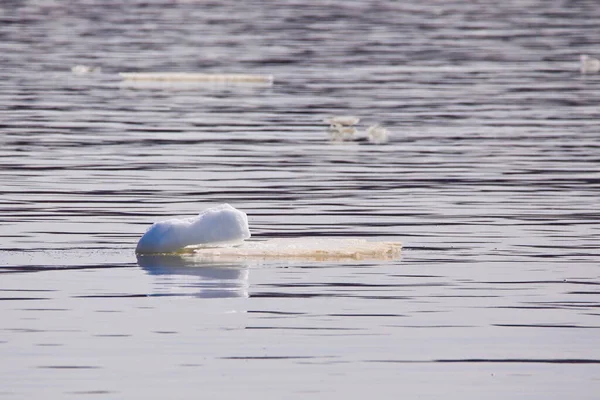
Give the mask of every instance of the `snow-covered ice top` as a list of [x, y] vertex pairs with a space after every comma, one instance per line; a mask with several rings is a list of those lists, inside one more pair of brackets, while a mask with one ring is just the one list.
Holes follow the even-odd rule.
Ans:
[[136, 249], [136, 253], [168, 253], [177, 251], [187, 246], [196, 245], [213, 245], [240, 242], [251, 237], [248, 225], [247, 214], [227, 204], [223, 204], [216, 207], [207, 209], [195, 217], [183, 219], [171, 219], [154, 223], [139, 240]]

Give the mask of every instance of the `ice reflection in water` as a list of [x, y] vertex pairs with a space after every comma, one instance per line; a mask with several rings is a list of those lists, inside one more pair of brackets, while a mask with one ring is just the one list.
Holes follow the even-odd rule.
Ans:
[[195, 296], [202, 298], [243, 297], [248, 297], [249, 275], [249, 266], [243, 262], [233, 263], [202, 262], [189, 255], [137, 255], [137, 261], [139, 266], [150, 275], [156, 278], [156, 285], [160, 293], [165, 292], [175, 293], [183, 291], [187, 292], [191, 290]]

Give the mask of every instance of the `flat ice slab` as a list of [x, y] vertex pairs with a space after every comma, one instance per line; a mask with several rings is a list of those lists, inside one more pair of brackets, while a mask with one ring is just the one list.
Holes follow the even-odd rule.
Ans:
[[158, 81], [181, 82], [205, 82], [228, 83], [257, 83], [272, 84], [274, 79], [272, 75], [242, 74], [218, 74], [196, 73], [172, 73], [166, 72], [144, 73], [120, 73], [119, 74], [124, 80], [133, 81]]
[[139, 241], [136, 248], [136, 253], [172, 253], [192, 245], [215, 245], [233, 243], [239, 243], [251, 237], [246, 214], [225, 203], [216, 207], [207, 209], [195, 217], [184, 219], [171, 219], [155, 223], [149, 228]]
[[208, 262], [212, 261], [223, 262], [233, 262], [247, 260], [273, 260], [280, 259], [318, 261], [355, 260], [376, 259], [380, 260], [396, 258], [400, 256], [402, 245], [398, 242], [381, 242], [369, 241], [362, 239], [321, 238], [303, 237], [299, 238], [280, 238], [263, 241], [247, 241], [235, 246], [213, 247], [189, 247], [184, 250], [192, 254], [198, 262]]

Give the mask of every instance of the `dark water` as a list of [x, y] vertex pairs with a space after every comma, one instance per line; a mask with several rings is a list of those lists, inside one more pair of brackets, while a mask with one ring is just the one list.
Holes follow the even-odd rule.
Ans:
[[[0, 397], [207, 398], [263, 397], [268, 398], [398, 398], [597, 398], [600, 388], [600, 128], [600, 75], [579, 75], [579, 54], [600, 55], [600, 9], [596, 1], [507, 1], [329, 2], [127, 1], [2, 1], [0, 11]], [[133, 251], [138, 238], [153, 221], [176, 216], [189, 216], [224, 201], [248, 213], [253, 237], [361, 237], [404, 242], [401, 260], [346, 263], [273, 262], [199, 265], [182, 258], [137, 260]], [[272, 74], [274, 85], [123, 85], [117, 72], [196, 72]], [[392, 132], [388, 144], [329, 143], [323, 118], [343, 114], [361, 116], [361, 129], [379, 122]], [[79, 64], [101, 67], [99, 72], [75, 76], [70, 68]]]

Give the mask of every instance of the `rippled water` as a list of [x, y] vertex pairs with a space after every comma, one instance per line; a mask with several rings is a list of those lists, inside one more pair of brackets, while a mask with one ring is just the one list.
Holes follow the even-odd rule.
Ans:
[[[600, 390], [599, 256], [600, 220], [600, 75], [579, 75], [579, 54], [600, 55], [600, 9], [595, 1], [509, 1], [329, 2], [127, 1], [4, 1], [0, 6], [0, 336], [0, 397], [208, 398], [260, 397], [271, 398], [405, 397], [410, 398], [596, 398]], [[200, 265], [183, 258], [136, 259], [134, 248], [139, 236], [157, 219], [191, 215], [224, 201], [248, 213], [253, 238], [320, 236], [402, 241], [403, 257], [394, 261], [240, 263]], [[274, 85], [124, 85], [117, 72], [271, 73]], [[323, 118], [338, 114], [361, 116], [361, 129], [378, 122], [390, 129], [392, 139], [387, 144], [329, 143]], [[75, 76], [70, 68], [78, 64], [102, 67], [99, 72]]]

